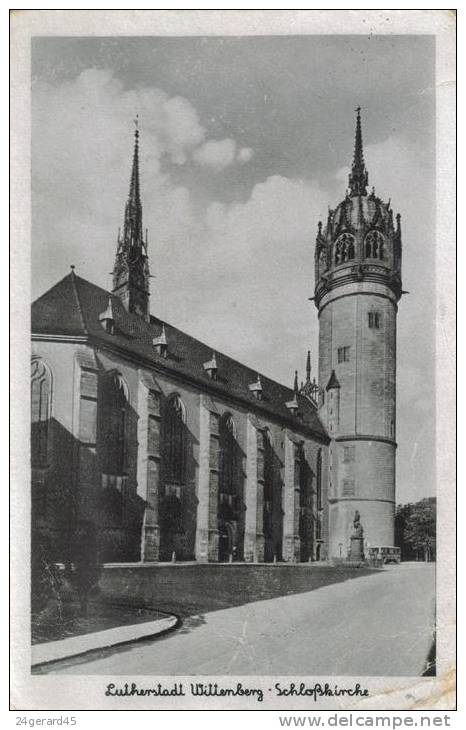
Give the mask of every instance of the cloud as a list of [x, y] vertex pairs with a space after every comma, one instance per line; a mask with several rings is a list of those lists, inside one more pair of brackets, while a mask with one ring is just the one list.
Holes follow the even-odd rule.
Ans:
[[[405, 136], [391, 136], [381, 142], [364, 146], [364, 157], [369, 176], [369, 189], [373, 184], [377, 195], [386, 200], [392, 195], [393, 207], [406, 208], [405, 202], [407, 194], [412, 196], [412, 190], [425, 181], [426, 170], [425, 165], [420, 159], [418, 152], [413, 147], [412, 143]], [[347, 186], [350, 167], [346, 166], [339, 169], [336, 173], [335, 178]]]
[[221, 170], [233, 163], [235, 159], [236, 151], [236, 144], [234, 140], [227, 138], [220, 141], [209, 141], [205, 143], [193, 153], [194, 159], [200, 164]]
[[[82, 276], [108, 288], [118, 227], [121, 223], [128, 189], [132, 150], [132, 120], [138, 111], [142, 128], [140, 149], [144, 223], [149, 229], [149, 249], [152, 273], [152, 311], [220, 349], [259, 367], [262, 361], [272, 376], [288, 381], [301, 347], [315, 349], [317, 322], [308, 299], [313, 294], [313, 252], [317, 221], [324, 218], [329, 196], [315, 181], [272, 175], [253, 185], [243, 201], [221, 202], [216, 194], [200, 199], [192, 194], [197, 180], [189, 177], [189, 164], [181, 185], [172, 171], [190, 158], [214, 171], [247, 162], [254, 152], [248, 147], [239, 148], [234, 139], [209, 140], [197, 110], [189, 100], [154, 88], [127, 89], [110, 72], [88, 69], [76, 79], [56, 86], [43, 84], [34, 87], [33, 130], [33, 261], [35, 296], [64, 276], [72, 262]], [[413, 152], [402, 139], [392, 138], [381, 144], [366, 147], [369, 172], [377, 171], [376, 189], [382, 195], [400, 189], [407, 199], [422, 174]], [[408, 300], [409, 316], [400, 317], [400, 377], [410, 352], [418, 368], [423, 358], [413, 355], [407, 344], [415, 329], [426, 333], [425, 354], [430, 336], [422, 318], [429, 307], [430, 290], [428, 286]], [[430, 233], [425, 214], [411, 197], [410, 214], [403, 218], [404, 235], [409, 243], [405, 251], [404, 271], [407, 279], [412, 278], [420, 260], [413, 254]], [[412, 393], [420, 391], [419, 384], [413, 385]]]
[[252, 149], [247, 147], [248, 148], [241, 148], [238, 153], [237, 158], [240, 162], [245, 163], [251, 160], [251, 159], [253, 155], [253, 151]]
[[287, 382], [292, 375], [291, 355], [299, 338], [304, 354], [317, 328], [301, 316], [312, 289], [313, 243], [317, 221], [325, 209], [326, 197], [315, 182], [273, 175], [253, 185], [244, 202], [223, 203], [213, 197], [195, 202], [190, 188], [189, 165], [186, 169], [186, 184], [176, 183], [172, 170], [191, 157], [215, 171], [251, 160], [254, 151], [247, 147], [239, 148], [234, 139], [210, 140], [195, 108], [188, 100], [153, 88], [126, 89], [110, 72], [90, 69], [74, 80], [56, 86], [42, 84], [34, 90], [33, 175], [33, 264], [36, 280], [42, 284], [40, 293], [68, 272], [70, 262], [76, 264], [78, 274], [108, 288], [118, 228], [121, 224], [129, 182], [134, 114], [138, 112], [142, 128], [140, 150], [144, 224], [149, 227], [149, 249], [152, 274], [151, 310], [219, 349], [259, 367], [266, 359], [269, 374]]
[[234, 140], [230, 138], [216, 141], [214, 140], [208, 141], [194, 151], [193, 156], [196, 162], [203, 166], [206, 166], [218, 171], [222, 170], [235, 162], [242, 163], [248, 162], [253, 157], [253, 150], [247, 147], [237, 150], [237, 146]]
[[34, 130], [40, 133], [33, 135], [33, 140], [40, 141], [35, 149], [37, 170], [42, 172], [49, 166], [40, 164], [45, 158], [55, 165], [72, 162], [75, 170], [78, 166], [78, 155], [83, 168], [92, 159], [99, 163], [106, 163], [128, 153], [121, 142], [131, 129], [134, 116], [138, 113], [141, 123], [145, 151], [151, 156], [151, 170], [164, 154], [175, 164], [183, 164], [193, 149], [204, 141], [206, 132], [199, 119], [198, 113], [188, 100], [178, 96], [170, 97], [160, 89], [147, 87], [136, 89], [125, 89], [120, 81], [108, 71], [89, 69], [80, 74], [75, 80], [58, 85], [40, 84], [34, 89]]
[[[165, 292], [163, 305], [169, 317], [176, 310], [179, 324], [197, 337], [212, 344], [217, 349], [258, 367], [258, 363], [266, 361], [265, 372], [285, 382], [292, 382], [294, 356], [297, 346], [303, 357], [309, 346], [315, 351], [317, 324], [307, 300], [313, 293], [313, 245], [317, 220], [325, 204], [326, 196], [316, 183], [274, 175], [253, 186], [248, 201], [228, 204], [212, 201], [198, 220], [198, 228], [188, 246], [183, 242], [175, 243], [170, 252], [171, 261], [175, 263], [175, 278]], [[309, 316], [302, 317], [305, 307], [309, 307]], [[177, 294], [183, 290], [183, 304]], [[187, 266], [191, 276], [185, 277]]]
[[[121, 221], [129, 184], [135, 113], [139, 115], [141, 132], [140, 143], [140, 162], [145, 224], [149, 227], [152, 242], [163, 248], [173, 246], [174, 240], [191, 242], [196, 247], [202, 221], [193, 214], [191, 195], [187, 187], [174, 184], [171, 170], [181, 165], [207, 142], [207, 133], [193, 104], [182, 96], [169, 96], [164, 90], [151, 87], [127, 88], [110, 71], [93, 69], [84, 70], [77, 78], [58, 84], [37, 82], [33, 90], [32, 179], [33, 201], [33, 265], [42, 283], [42, 291], [66, 272], [71, 262], [80, 265], [82, 275], [95, 279], [103, 269], [99, 283], [108, 287], [113, 244]], [[238, 149], [233, 139], [214, 144], [214, 152], [228, 162]]]
[[203, 140], [205, 136], [205, 130], [200, 124], [197, 112], [187, 100], [181, 97], [174, 97], [166, 101], [163, 105], [164, 118], [163, 131], [166, 136], [167, 142], [167, 147], [171, 155], [173, 160], [179, 164], [183, 164], [186, 160], [186, 151], [199, 145]]

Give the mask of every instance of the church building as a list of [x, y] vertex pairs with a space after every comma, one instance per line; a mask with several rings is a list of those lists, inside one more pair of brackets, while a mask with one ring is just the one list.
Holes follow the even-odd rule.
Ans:
[[91, 522], [97, 530], [101, 560], [105, 562], [205, 561], [216, 562], [307, 562], [347, 556], [355, 512], [359, 511], [367, 545], [393, 546], [395, 493], [396, 315], [401, 292], [401, 247], [400, 216], [394, 221], [391, 206], [367, 191], [368, 177], [364, 162], [360, 116], [358, 109], [354, 158], [346, 197], [329, 215], [325, 228], [319, 222], [315, 253], [315, 302], [319, 315], [319, 379], [311, 378], [311, 359], [308, 351], [305, 382], [289, 388], [217, 351], [150, 313], [148, 242], [143, 227], [139, 171], [139, 133], [136, 128], [131, 178], [122, 231], [118, 236], [111, 293], [80, 277], [74, 269], [32, 304], [31, 412], [32, 532], [47, 544], [55, 560], [66, 560], [73, 534], [83, 521]]

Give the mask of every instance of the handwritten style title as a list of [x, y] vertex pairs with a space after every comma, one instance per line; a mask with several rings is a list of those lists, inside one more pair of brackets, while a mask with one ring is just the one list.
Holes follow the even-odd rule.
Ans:
[[[184, 697], [188, 695], [201, 698], [249, 697], [254, 699], [258, 702], [264, 702], [264, 692], [263, 688], [246, 686], [241, 681], [233, 686], [223, 686], [217, 683], [205, 682], [191, 682], [185, 686], [183, 682], [176, 682], [169, 687], [159, 683], [151, 687], [141, 687], [134, 682], [118, 686], [113, 683], [107, 685], [105, 696], [110, 697]], [[315, 701], [322, 697], [368, 697], [369, 693], [367, 689], [361, 687], [359, 683], [350, 688], [341, 688], [337, 685], [321, 684], [308, 685], [303, 682], [297, 684], [292, 682], [285, 686], [277, 682], [267, 691], [279, 697], [311, 697]]]

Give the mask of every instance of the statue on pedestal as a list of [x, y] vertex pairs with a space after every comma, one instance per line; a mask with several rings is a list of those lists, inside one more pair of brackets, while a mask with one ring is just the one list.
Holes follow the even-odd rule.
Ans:
[[360, 513], [356, 509], [353, 522], [354, 529], [350, 541], [350, 554], [349, 556], [350, 560], [364, 560], [364, 531], [360, 521]]

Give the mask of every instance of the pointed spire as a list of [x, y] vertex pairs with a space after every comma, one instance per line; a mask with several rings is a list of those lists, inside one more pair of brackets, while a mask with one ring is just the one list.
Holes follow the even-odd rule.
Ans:
[[311, 377], [311, 353], [309, 349], [307, 353], [306, 366], [306, 383], [310, 383]]
[[125, 206], [124, 221], [122, 231], [119, 230], [117, 252], [113, 273], [113, 292], [120, 297], [126, 309], [130, 312], [149, 319], [149, 281], [150, 277], [147, 253], [147, 232], [144, 240], [142, 220], [142, 208], [140, 194], [139, 165], [139, 139], [138, 116], [135, 120], [134, 145], [129, 193]]
[[140, 205], [140, 194], [139, 171], [139, 139], [138, 118], [137, 114], [134, 122], [136, 127], [134, 135], [134, 147], [132, 167], [129, 195], [129, 201], [134, 205]]
[[136, 128], [134, 135], [134, 147], [130, 185], [128, 198], [125, 209], [125, 216], [123, 234], [123, 241], [127, 243], [131, 247], [144, 247], [144, 243], [142, 221], [142, 207], [140, 197], [139, 162], [139, 140], [138, 117], [137, 115], [135, 121]]
[[360, 111], [361, 111], [359, 105], [356, 110], [357, 115], [356, 120], [355, 145], [353, 161], [352, 166], [352, 170], [349, 176], [350, 197], [367, 194], [368, 176], [364, 161]]
[[296, 369], [295, 374], [294, 380], [294, 384], [293, 388], [295, 397], [299, 394], [298, 375], [298, 372]]

